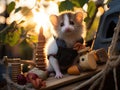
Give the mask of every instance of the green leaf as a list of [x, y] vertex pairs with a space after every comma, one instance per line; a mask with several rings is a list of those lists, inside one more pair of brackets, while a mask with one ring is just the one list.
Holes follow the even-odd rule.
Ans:
[[90, 0], [78, 0], [81, 7], [83, 7], [85, 3], [86, 3]]
[[87, 11], [90, 18], [94, 15], [96, 8], [95, 2], [91, 1], [88, 3], [88, 7]]
[[13, 32], [8, 32], [5, 37], [5, 43], [10, 44], [8, 45], [13, 46], [17, 44], [20, 39], [21, 34], [21, 30], [19, 29], [17, 30], [16, 30]]
[[15, 6], [16, 5], [14, 1], [12, 1], [9, 5], [8, 3], [7, 10], [8, 14], [9, 14], [14, 10]]
[[87, 16], [84, 20], [86, 23], [89, 22], [90, 18], [88, 17]]
[[79, 0], [69, 0], [75, 5], [73, 6], [80, 7]]
[[29, 37], [25, 40], [29, 43], [34, 43], [38, 42], [38, 36], [36, 35], [29, 35]]
[[67, 10], [73, 10], [74, 4], [68, 0], [64, 0], [66, 1], [61, 2], [59, 6], [59, 11], [61, 12]]
[[4, 43], [5, 37], [5, 32], [4, 32], [0, 34], [0, 43]]
[[83, 8], [81, 7], [85, 6], [83, 5], [89, 1], [90, 0], [70, 0], [75, 6]]
[[21, 10], [22, 7], [19, 7], [15, 9], [15, 13], [16, 13]]
[[31, 9], [28, 7], [25, 6], [21, 8], [21, 14], [27, 18], [29, 18], [33, 17], [33, 14], [32, 9]]

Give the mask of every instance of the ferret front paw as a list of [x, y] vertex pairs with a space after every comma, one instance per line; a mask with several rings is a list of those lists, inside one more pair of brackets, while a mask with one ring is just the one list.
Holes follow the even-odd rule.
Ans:
[[63, 74], [61, 72], [57, 72], [59, 73], [56, 73], [55, 78], [59, 79], [62, 78], [63, 78]]

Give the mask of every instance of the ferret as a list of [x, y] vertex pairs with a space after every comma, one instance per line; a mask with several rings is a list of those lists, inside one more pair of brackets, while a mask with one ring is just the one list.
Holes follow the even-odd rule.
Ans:
[[83, 20], [83, 12], [78, 12], [67, 11], [63, 12], [58, 15], [52, 15], [50, 16], [50, 20], [52, 24], [53, 28], [53, 37], [51, 37], [48, 41], [46, 45], [47, 54], [49, 63], [48, 62], [48, 67], [47, 69], [50, 73], [50, 71], [54, 71], [55, 73], [55, 78], [62, 78], [63, 76], [63, 71], [66, 71], [68, 67], [70, 67], [74, 61], [73, 61], [76, 56], [78, 55], [76, 50], [73, 49], [73, 48], [75, 44], [75, 43], [80, 42], [82, 44], [84, 43], [85, 33], [86, 33], [85, 24]]

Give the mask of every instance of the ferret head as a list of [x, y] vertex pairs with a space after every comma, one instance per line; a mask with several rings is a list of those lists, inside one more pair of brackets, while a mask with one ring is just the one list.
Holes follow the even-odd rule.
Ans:
[[58, 15], [52, 15], [50, 16], [50, 20], [52, 24], [56, 35], [60, 38], [66, 36], [70, 36], [73, 35], [71, 36], [79, 34], [81, 36], [82, 35], [84, 31], [83, 18], [83, 14], [84, 13], [80, 12], [75, 13], [70, 11], [65, 11], [67, 12], [64, 12], [57, 16]]

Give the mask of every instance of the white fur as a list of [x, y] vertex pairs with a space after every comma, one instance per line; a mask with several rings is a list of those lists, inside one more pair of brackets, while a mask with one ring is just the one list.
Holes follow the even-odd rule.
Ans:
[[74, 27], [73, 26], [69, 24], [69, 18], [65, 13], [64, 18], [64, 26], [62, 26], [61, 31], [64, 32], [66, 31], [66, 29], [74, 30]]
[[46, 51], [47, 55], [54, 54], [56, 54], [58, 50], [58, 47], [54, 38], [52, 36], [48, 41], [46, 45]]
[[[62, 78], [63, 76], [63, 74], [61, 73], [57, 59], [52, 56], [50, 56], [49, 59], [49, 61], [47, 69], [49, 71], [55, 71], [56, 75], [55, 74], [55, 78]], [[48, 40], [48, 42], [46, 46], [47, 51], [47, 55], [53, 54], [57, 54], [58, 48], [58, 47], [54, 38], [52, 36], [52, 38]]]
[[[50, 56], [49, 60], [50, 64], [49, 65], [48, 70], [52, 71], [55, 71], [56, 75], [55, 74], [55, 78], [62, 78], [63, 76], [63, 74], [61, 73], [59, 65], [57, 60], [55, 60], [57, 59], [52, 56]], [[51, 70], [50, 69], [51, 67]]]

